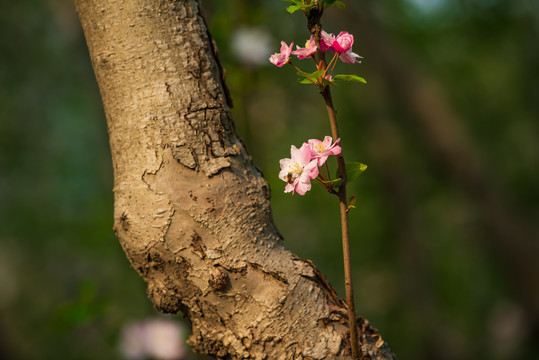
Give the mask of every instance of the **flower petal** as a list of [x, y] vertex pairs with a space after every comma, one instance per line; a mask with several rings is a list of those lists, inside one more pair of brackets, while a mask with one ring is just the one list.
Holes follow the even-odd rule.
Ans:
[[319, 162], [315, 159], [311, 161], [304, 167], [302, 176], [304, 174], [305, 174], [311, 179], [313, 179], [317, 177], [319, 174], [318, 163]]
[[302, 195], [306, 195], [304, 194], [311, 189], [311, 185], [310, 181], [306, 181], [308, 182], [297, 182], [299, 183], [295, 186], [295, 190], [298, 194]]

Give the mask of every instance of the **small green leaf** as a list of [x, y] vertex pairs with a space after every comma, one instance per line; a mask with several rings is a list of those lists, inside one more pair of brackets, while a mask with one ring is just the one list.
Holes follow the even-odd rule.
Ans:
[[352, 81], [354, 82], [367, 83], [365, 79], [356, 75], [337, 75], [332, 78], [335, 80]]
[[292, 5], [288, 6], [286, 10], [291, 14], [298, 10], [302, 10], [305, 12], [311, 9], [315, 6], [317, 6], [313, 3], [314, 4], [304, 4], [299, 0], [283, 0], [294, 4], [296, 5]]
[[303, 7], [300, 5], [291, 5], [286, 8], [287, 12], [290, 12], [288, 13], [292, 14], [296, 11], [301, 9]]
[[347, 177], [346, 182], [349, 183], [353, 181], [359, 177], [367, 168], [367, 165], [364, 164], [359, 162], [345, 162]]
[[324, 6], [327, 7], [329, 7], [333, 5], [333, 2], [334, 4], [336, 0], [325, 0], [324, 2]]
[[350, 207], [355, 207], [353, 206], [357, 200], [356, 196], [351, 196], [348, 203]]
[[298, 79], [298, 82], [302, 84], [314, 84], [316, 83], [312, 81], [307, 78], [303, 78], [301, 79], [302, 78]]
[[300, 71], [297, 72], [297, 75], [310, 78], [315, 79], [321, 76], [324, 72], [324, 70], [319, 70], [312, 73], [308, 73]]

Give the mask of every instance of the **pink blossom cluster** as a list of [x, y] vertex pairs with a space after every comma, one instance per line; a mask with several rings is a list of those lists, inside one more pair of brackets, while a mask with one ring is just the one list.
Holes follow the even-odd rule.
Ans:
[[[322, 53], [328, 50], [338, 55], [341, 61], [352, 64], [360, 61], [361, 56], [351, 51], [354, 41], [353, 35], [345, 31], [340, 32], [337, 36], [328, 33], [322, 30], [320, 44]], [[273, 54], [269, 59], [271, 63], [279, 67], [281, 67], [290, 62], [290, 55], [296, 55], [300, 61], [301, 60], [308, 57], [313, 57], [317, 50], [313, 34], [307, 41], [304, 49], [296, 45], [296, 50], [293, 51], [294, 42], [292, 42], [289, 47], [283, 40], [281, 43], [280, 53]]]
[[337, 139], [332, 145], [332, 137], [326, 136], [323, 141], [315, 139], [310, 139], [298, 149], [293, 144], [291, 147], [291, 158], [285, 158], [280, 160], [280, 164], [281, 170], [279, 174], [279, 178], [286, 182], [284, 193], [292, 192], [303, 195], [311, 189], [311, 180], [319, 177], [319, 167], [322, 166], [330, 155], [337, 155], [341, 153], [341, 147], [337, 145], [341, 139]]

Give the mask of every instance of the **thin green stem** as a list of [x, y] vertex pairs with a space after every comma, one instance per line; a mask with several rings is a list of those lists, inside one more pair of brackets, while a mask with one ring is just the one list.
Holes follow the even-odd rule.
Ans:
[[333, 188], [332, 184], [329, 184], [323, 180], [319, 177], [315, 178], [329, 193], [337, 195], [337, 193]]
[[[289, 64], [295, 68], [298, 72], [303, 72], [302, 70], [297, 67], [297, 66], [290, 61], [288, 61], [288, 65]], [[318, 82], [314, 80], [307, 76], [306, 78], [312, 82], [312, 83], [317, 84], [318, 84]]]

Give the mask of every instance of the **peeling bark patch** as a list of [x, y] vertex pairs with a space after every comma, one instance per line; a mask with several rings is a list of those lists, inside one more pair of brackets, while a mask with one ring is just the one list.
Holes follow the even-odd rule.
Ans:
[[268, 271], [266, 270], [261, 266], [255, 263], [248, 262], [248, 265], [257, 270], [260, 271], [276, 280], [285, 284], [286, 285], [288, 285], [288, 282], [284, 275], [276, 271]]
[[202, 294], [201, 290], [188, 279], [189, 272], [192, 266], [185, 258], [180, 257], [164, 260], [158, 251], [150, 252], [146, 255], [147, 264], [143, 268], [139, 270], [148, 283], [147, 292], [149, 298], [154, 304], [157, 309], [162, 312], [174, 314], [181, 311], [190, 317], [190, 312], [185, 312], [187, 308], [194, 312], [192, 305], [188, 306], [191, 299], [195, 299]]
[[174, 291], [170, 291], [165, 287], [156, 286], [153, 282], [148, 284], [147, 293], [148, 297], [159, 311], [168, 314], [175, 314], [182, 310], [181, 302], [179, 298]]
[[324, 292], [332, 302], [335, 305], [345, 308], [346, 306], [345, 302], [341, 299], [333, 288], [329, 283], [325, 275], [318, 271], [318, 270], [310, 260], [306, 259], [306, 260], [298, 258], [294, 260], [306, 264], [307, 273], [301, 272], [301, 276], [314, 282], [318, 284], [322, 288], [326, 290]]
[[191, 243], [190, 245], [193, 250], [193, 252], [199, 256], [200, 256], [200, 258], [204, 260], [206, 257], [206, 247], [199, 234], [195, 231], [194, 231], [191, 237]]
[[183, 146], [177, 145], [172, 145], [171, 149], [173, 156], [177, 161], [188, 168], [193, 169], [197, 169], [198, 165], [192, 149], [184, 145]]
[[[228, 144], [226, 135], [230, 136], [230, 132], [227, 132], [221, 122], [221, 114], [224, 110], [219, 107], [212, 107], [204, 104], [203, 107], [195, 110], [189, 105], [185, 112], [178, 113], [180, 122], [180, 135], [178, 139], [182, 137], [187, 138], [195, 138], [197, 146], [192, 148], [185, 145], [185, 140], [179, 141], [174, 138], [169, 138], [173, 156], [178, 162], [191, 169], [203, 172], [208, 177], [215, 175], [222, 169], [230, 167], [231, 163], [228, 155], [232, 155], [237, 153], [236, 149]], [[208, 131], [209, 124], [216, 126], [215, 131]]]
[[358, 326], [360, 329], [359, 335], [360, 335], [359, 341], [360, 343], [361, 351], [363, 354], [363, 359], [367, 360], [385, 358], [383, 354], [388, 354], [388, 353], [392, 355], [392, 359], [397, 359], [391, 353], [387, 344], [383, 340], [381, 336], [379, 335], [378, 330], [371, 326], [368, 320], [360, 317], [358, 319]]
[[215, 268], [211, 269], [211, 273], [209, 283], [210, 287], [214, 290], [221, 291], [225, 290], [229, 284], [229, 280], [228, 276], [223, 270], [218, 267], [213, 267]]

